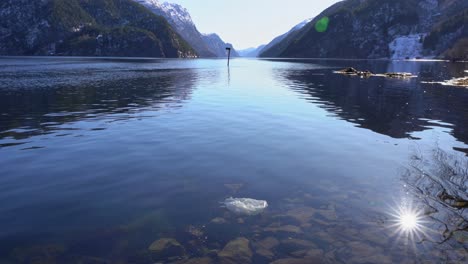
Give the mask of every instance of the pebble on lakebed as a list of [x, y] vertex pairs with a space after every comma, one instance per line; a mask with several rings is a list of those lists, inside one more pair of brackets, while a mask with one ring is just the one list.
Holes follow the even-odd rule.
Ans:
[[224, 218], [218, 217], [217, 217], [213, 219], [209, 222], [216, 224], [226, 224], [227, 222]]
[[252, 261], [253, 253], [250, 248], [250, 241], [246, 238], [240, 237], [236, 239], [229, 242], [218, 255], [221, 263], [251, 263]]
[[185, 250], [183, 246], [176, 240], [172, 238], [162, 238], [160, 239], [155, 241], [150, 245], [148, 249], [157, 257], [165, 257], [180, 256], [185, 254]]

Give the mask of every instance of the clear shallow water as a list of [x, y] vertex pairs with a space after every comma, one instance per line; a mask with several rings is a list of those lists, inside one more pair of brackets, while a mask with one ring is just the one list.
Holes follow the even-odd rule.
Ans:
[[[305, 262], [344, 263], [443, 261], [467, 261], [467, 213], [443, 193], [465, 197], [468, 138], [468, 89], [424, 83], [420, 81], [441, 81], [466, 75], [467, 63], [312, 60], [234, 60], [228, 70], [225, 60], [173, 60], [62, 58], [2, 58], [0, 62], [0, 233], [0, 263], [31, 263], [38, 260], [48, 263], [143, 263], [182, 261], [195, 258], [201, 263], [226, 261], [227, 242], [244, 236], [252, 253], [246, 257], [256, 263], [268, 263], [276, 259], [297, 258]], [[232, 196], [267, 200], [270, 206], [263, 215], [250, 217], [235, 216], [220, 206], [220, 202]], [[364, 79], [333, 74], [334, 70], [349, 66], [375, 72], [404, 71], [416, 74], [418, 78], [403, 80], [376, 77]], [[162, 238], [174, 238], [184, 247], [183, 252], [158, 254], [147, 249], [153, 242]], [[418, 217], [418, 229], [402, 230], [400, 208], [407, 208]]]

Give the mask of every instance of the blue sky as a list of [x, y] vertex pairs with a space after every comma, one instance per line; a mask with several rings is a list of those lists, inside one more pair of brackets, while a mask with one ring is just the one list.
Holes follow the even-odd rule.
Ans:
[[187, 8], [199, 30], [203, 33], [217, 33], [226, 41], [234, 44], [236, 49], [243, 49], [256, 46], [267, 43], [277, 36], [286, 32], [294, 26], [304, 20], [315, 16], [338, 0], [234, 0], [230, 1], [226, 0], [161, 0], [179, 4]]

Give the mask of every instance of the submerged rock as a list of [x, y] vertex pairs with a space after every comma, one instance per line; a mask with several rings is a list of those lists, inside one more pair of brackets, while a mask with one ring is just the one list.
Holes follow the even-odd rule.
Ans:
[[272, 249], [276, 247], [280, 244], [279, 240], [273, 237], [268, 237], [254, 243], [255, 252], [259, 257], [265, 261], [270, 261], [274, 259], [275, 255], [272, 250]]
[[324, 259], [324, 251], [320, 249], [312, 249], [308, 251], [307, 250], [306, 257], [308, 257], [320, 259]]
[[219, 259], [222, 264], [247, 263], [251, 263], [253, 254], [250, 248], [250, 244], [249, 240], [243, 237], [241, 237], [236, 239], [229, 242], [218, 255]]
[[468, 244], [468, 232], [466, 231], [460, 230], [453, 232], [453, 237], [458, 243], [463, 244]]
[[215, 218], [210, 221], [210, 222], [214, 224], [226, 224], [227, 222], [224, 218], [218, 217]]
[[269, 249], [269, 250], [274, 248], [278, 246], [280, 244], [279, 240], [273, 237], [268, 237], [255, 243], [255, 246], [259, 248]]
[[293, 252], [303, 250], [308, 250], [316, 248], [315, 244], [309, 241], [297, 239], [289, 239], [281, 241], [281, 247], [285, 249], [290, 252]]
[[85, 256], [82, 257], [80, 257], [73, 263], [78, 263], [95, 264], [109, 264], [112, 262], [101, 258]]
[[183, 246], [176, 240], [171, 238], [163, 238], [153, 242], [148, 248], [155, 257], [166, 257], [181, 256], [185, 254], [185, 250]]
[[337, 221], [338, 217], [336, 213], [336, 209], [334, 205], [330, 205], [325, 209], [318, 209], [310, 207], [300, 207], [292, 209], [287, 212], [285, 216], [295, 219], [296, 221], [300, 223], [301, 227], [307, 227], [311, 226], [312, 221], [321, 225], [330, 225], [334, 222]]
[[262, 248], [256, 250], [256, 254], [262, 258], [267, 260], [271, 260], [275, 257], [274, 253], [270, 250]]
[[223, 204], [225, 205], [228, 210], [234, 213], [244, 215], [256, 215], [262, 213], [268, 206], [268, 205], [267, 201], [261, 200], [257, 200], [249, 198], [229, 198], [225, 200]]
[[379, 228], [373, 227], [366, 227], [358, 231], [358, 234], [355, 235], [355, 237], [359, 237], [365, 241], [369, 241], [375, 244], [376, 245], [384, 246], [384, 247], [389, 243], [388, 241], [389, 237]]
[[286, 215], [295, 219], [302, 225], [300, 226], [306, 226], [310, 225], [310, 221], [312, 220], [315, 213], [315, 209], [311, 207], [298, 207], [300, 208], [296, 208], [289, 210], [286, 214]]
[[194, 226], [192, 225], [191, 225], [186, 229], [188, 230], [186, 230], [188, 234], [193, 235], [191, 236], [199, 238], [201, 237], [205, 234], [204, 233], [202, 229]]
[[382, 248], [369, 245], [369, 244], [358, 241], [353, 241], [348, 243], [347, 242], [347, 247], [351, 253], [350, 262], [353, 263], [392, 263], [392, 259], [385, 255], [384, 256], [384, 251]]
[[58, 263], [57, 259], [67, 250], [65, 246], [57, 244], [52, 244], [48, 245], [43, 245], [35, 246], [27, 248], [18, 248], [14, 249], [12, 255], [15, 260], [19, 263]]
[[304, 257], [306, 258], [290, 258], [280, 259], [270, 263], [271, 264], [315, 264], [326, 263], [326, 262], [318, 258], [308, 257]]
[[290, 225], [286, 225], [284, 226], [272, 226], [264, 228], [264, 231], [267, 232], [271, 232], [276, 233], [280, 232], [287, 233], [299, 234], [303, 232], [302, 231], [301, 228], [296, 226]]
[[214, 263], [212, 259], [208, 257], [203, 257], [205, 258], [193, 258], [191, 259], [178, 261], [173, 263], [174, 264], [210, 264]]

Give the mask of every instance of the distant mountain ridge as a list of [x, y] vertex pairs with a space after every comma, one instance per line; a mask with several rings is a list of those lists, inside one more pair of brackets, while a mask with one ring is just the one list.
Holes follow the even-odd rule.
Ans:
[[307, 19], [296, 25], [287, 32], [275, 38], [269, 43], [267, 44], [261, 45], [255, 48], [251, 48], [240, 51], [239, 53], [241, 57], [258, 57], [260, 54], [269, 49], [280, 42], [288, 36], [301, 29], [311, 21], [313, 19]]
[[226, 57], [227, 53], [226, 48], [231, 48], [231, 56], [234, 57], [239, 57], [239, 55], [235, 49], [234, 49], [233, 45], [229, 43], [225, 43], [220, 37], [220, 36], [214, 33], [210, 33], [212, 34], [203, 34], [203, 38], [204, 40], [214, 53], [217, 54], [217, 57]]
[[[224, 42], [218, 35], [216, 38], [212, 37], [206, 37], [204, 34], [200, 33], [192, 19], [192, 18], [187, 9], [177, 4], [165, 2], [162, 3], [157, 0], [133, 0], [139, 3], [146, 7], [154, 13], [167, 19], [168, 21], [179, 34], [194, 48], [201, 57], [226, 57], [226, 47], [230, 47], [233, 49], [231, 54], [234, 56], [238, 56], [231, 44]], [[223, 49], [219, 48], [223, 45]]]
[[263, 50], [266, 45], [261, 45], [255, 48], [250, 48], [238, 51], [239, 55], [239, 56], [244, 57], [258, 57], [258, 56], [262, 50]]
[[283, 42], [286, 38], [293, 39], [294, 35], [305, 26], [312, 21], [312, 18], [303, 21], [292, 28], [292, 29], [285, 33], [275, 38], [258, 52], [258, 56], [267, 57], [272, 56], [270, 57], [275, 57], [278, 52], [278, 50], [282, 49], [290, 43], [287, 41]]
[[77, 56], [112, 56], [167, 57], [176, 58], [197, 56], [196, 52], [190, 46], [168, 23], [165, 19], [154, 14], [142, 6], [131, 0], [43, 0], [39, 1], [31, 0], [5, 0], [0, 3], [0, 55], [51, 55], [55, 54]]
[[[260, 55], [262, 57], [298, 57], [337, 58], [391, 58], [396, 59], [422, 57], [435, 57], [459, 59], [468, 59], [467, 45], [468, 41], [468, 1], [464, 0], [345, 0], [332, 5], [300, 30], [288, 35], [273, 45], [264, 49]], [[319, 32], [316, 27], [322, 18], [329, 19], [324, 32]]]

